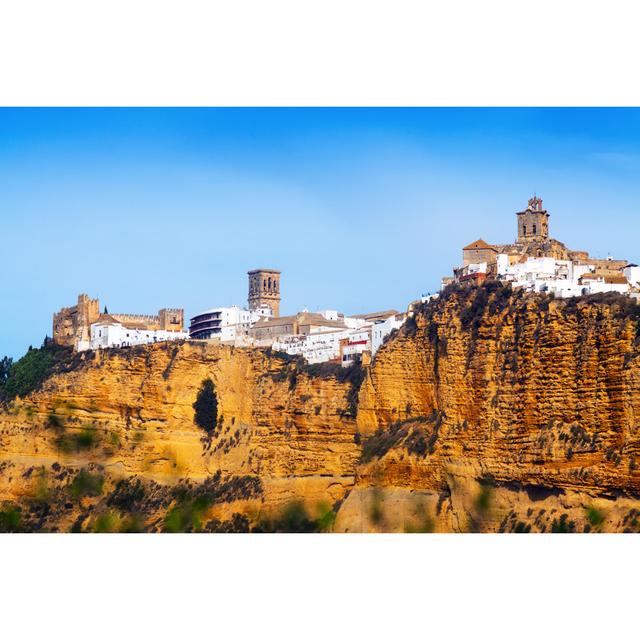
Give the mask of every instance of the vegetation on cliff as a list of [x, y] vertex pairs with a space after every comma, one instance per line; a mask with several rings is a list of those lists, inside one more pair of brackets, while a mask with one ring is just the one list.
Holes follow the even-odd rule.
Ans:
[[356, 360], [350, 367], [342, 367], [340, 363], [328, 362], [311, 364], [307, 363], [303, 356], [294, 356], [268, 349], [267, 353], [269, 357], [284, 361], [284, 365], [275, 373], [270, 375], [275, 382], [287, 381], [290, 391], [294, 391], [299, 376], [305, 375], [311, 378], [328, 379], [333, 379], [341, 383], [349, 383], [349, 389], [347, 395], [347, 409], [343, 413], [344, 417], [355, 417], [357, 413], [358, 394], [365, 377], [366, 368], [360, 360]]
[[81, 359], [70, 348], [59, 346], [46, 338], [40, 348], [34, 348], [30, 347], [24, 356], [15, 362], [7, 357], [3, 358], [0, 370], [0, 401], [9, 401], [17, 397], [24, 397], [38, 389], [47, 378], [57, 371], [68, 370], [72, 363]]
[[196, 400], [193, 404], [194, 412], [194, 422], [208, 433], [212, 433], [215, 429], [218, 423], [218, 402], [214, 384], [212, 380], [208, 378], [203, 381], [198, 393]]

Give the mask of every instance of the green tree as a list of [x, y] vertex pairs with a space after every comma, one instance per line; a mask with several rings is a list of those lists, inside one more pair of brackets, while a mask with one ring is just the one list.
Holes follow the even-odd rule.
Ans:
[[211, 379], [205, 379], [202, 383], [193, 406], [195, 412], [194, 419], [195, 424], [211, 434], [216, 428], [218, 419], [218, 404], [214, 384]]
[[13, 362], [14, 361], [10, 358], [6, 356], [0, 360], [0, 401], [4, 398], [5, 394], [5, 389], [6, 383], [9, 377]]
[[3, 384], [8, 379], [9, 375], [13, 362], [12, 358], [6, 356], [0, 360], [0, 384]]

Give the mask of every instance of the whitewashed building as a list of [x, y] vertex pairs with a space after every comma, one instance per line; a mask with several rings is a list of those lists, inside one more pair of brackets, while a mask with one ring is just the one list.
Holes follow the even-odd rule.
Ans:
[[629, 264], [623, 268], [623, 274], [627, 279], [631, 285], [637, 288], [640, 288], [640, 267], [635, 264]]
[[378, 350], [383, 343], [385, 338], [393, 331], [399, 329], [405, 321], [405, 314], [396, 314], [378, 322], [374, 323], [371, 329], [371, 348], [372, 356], [375, 355]]
[[90, 330], [90, 341], [88, 345], [84, 343], [78, 346], [78, 350], [130, 347], [139, 345], [165, 341], [189, 339], [188, 333], [183, 331], [170, 331], [166, 330], [142, 328], [119, 321], [108, 314], [102, 314], [97, 322], [92, 324]]
[[273, 312], [269, 306], [264, 305], [253, 310], [249, 310], [235, 306], [213, 308], [205, 311], [192, 318], [190, 322], [189, 335], [192, 339], [217, 340], [226, 343], [235, 343], [245, 342], [251, 327], [261, 318], [272, 318]]
[[332, 330], [306, 334], [286, 335], [280, 336], [272, 343], [271, 348], [276, 351], [284, 352], [290, 355], [303, 356], [308, 363], [313, 364], [332, 361], [338, 361], [340, 357], [340, 341], [348, 338], [350, 330], [346, 329], [340, 330]]
[[[629, 293], [631, 287], [630, 276], [636, 276], [635, 265], [630, 265], [623, 273], [599, 272], [595, 264], [556, 259], [551, 257], [529, 257], [513, 261], [514, 257], [501, 253], [496, 257], [497, 278], [511, 283], [514, 288], [523, 288], [528, 291], [552, 293], [558, 297], [569, 297], [609, 292]], [[640, 278], [640, 271], [636, 274]]]
[[372, 327], [370, 327], [350, 331], [349, 335], [340, 342], [340, 359], [342, 367], [349, 367], [359, 360], [365, 352], [371, 352], [371, 343]]

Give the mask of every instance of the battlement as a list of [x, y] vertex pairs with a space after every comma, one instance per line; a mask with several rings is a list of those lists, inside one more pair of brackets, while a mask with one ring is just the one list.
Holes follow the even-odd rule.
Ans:
[[[99, 300], [90, 298], [87, 294], [79, 294], [77, 305], [70, 307], [64, 307], [53, 314], [53, 339], [55, 343], [76, 348], [79, 343], [88, 343], [90, 339], [91, 327], [100, 317]], [[124, 325], [129, 325], [133, 328], [147, 330], [163, 330], [175, 332], [182, 332], [184, 327], [184, 310], [177, 308], [162, 308], [156, 315], [150, 314], [114, 313], [109, 315], [115, 320]]]
[[53, 314], [52, 331], [52, 335], [54, 343], [66, 346], [75, 346], [81, 341], [88, 341], [90, 334], [90, 325], [99, 317], [99, 299], [92, 299], [85, 293], [79, 295], [75, 306], [69, 307], [64, 307]]
[[111, 316], [116, 319], [124, 322], [128, 321], [139, 322], [155, 323], [159, 323], [159, 315], [137, 314], [130, 314], [112, 313]]

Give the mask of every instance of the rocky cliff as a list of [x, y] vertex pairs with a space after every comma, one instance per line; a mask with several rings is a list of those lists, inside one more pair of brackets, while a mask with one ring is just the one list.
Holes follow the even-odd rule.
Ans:
[[448, 289], [439, 299], [425, 305], [381, 348], [370, 367], [345, 370], [330, 365], [312, 366], [263, 350], [233, 348], [202, 343], [164, 344], [71, 356], [55, 365], [37, 390], [7, 403], [0, 416], [0, 530], [149, 531], [636, 531], [640, 524], [640, 359], [638, 305], [615, 294], [560, 301], [489, 284], [480, 288]]

